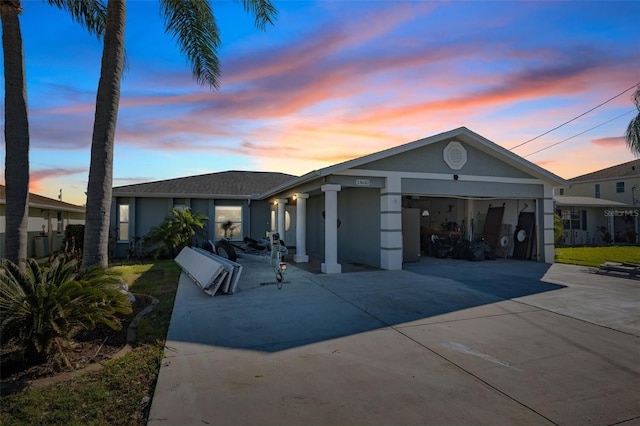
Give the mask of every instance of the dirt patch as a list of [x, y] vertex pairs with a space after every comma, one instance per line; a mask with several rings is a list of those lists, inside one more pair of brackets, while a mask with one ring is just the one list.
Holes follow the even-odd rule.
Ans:
[[132, 305], [133, 313], [126, 315], [120, 315], [122, 327], [120, 330], [114, 330], [103, 324], [98, 324], [93, 330], [79, 329], [73, 335], [70, 346], [65, 355], [71, 367], [67, 367], [62, 359], [58, 356], [52, 356], [43, 363], [35, 364], [27, 364], [16, 347], [1, 347], [0, 352], [0, 375], [1, 379], [0, 394], [5, 395], [16, 392], [27, 386], [30, 381], [54, 377], [89, 368], [94, 365], [99, 366], [111, 359], [127, 345], [128, 329], [136, 317], [144, 310], [152, 304], [153, 298], [148, 296], [136, 295], [136, 300]]

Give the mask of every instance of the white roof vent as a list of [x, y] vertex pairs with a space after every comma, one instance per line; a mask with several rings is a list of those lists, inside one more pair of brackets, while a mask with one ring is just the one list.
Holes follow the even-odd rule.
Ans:
[[443, 153], [444, 160], [451, 169], [455, 170], [459, 170], [466, 164], [467, 160], [467, 153], [465, 149], [462, 144], [456, 141], [452, 141], [444, 148]]

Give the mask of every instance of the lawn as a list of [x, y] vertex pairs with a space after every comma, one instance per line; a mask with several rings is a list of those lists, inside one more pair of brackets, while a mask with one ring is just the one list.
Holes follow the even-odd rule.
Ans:
[[596, 267], [608, 261], [640, 263], [640, 246], [604, 246], [600, 247], [563, 247], [555, 249], [555, 261], [559, 263], [573, 264]]
[[112, 266], [129, 284], [131, 292], [153, 296], [160, 301], [153, 311], [137, 326], [137, 341], [133, 350], [123, 357], [107, 363], [104, 369], [46, 387], [29, 389], [0, 399], [0, 425], [145, 425], [161, 361], [163, 357], [164, 345], [172, 310], [179, 277], [180, 269], [174, 261], [159, 261], [149, 263]]

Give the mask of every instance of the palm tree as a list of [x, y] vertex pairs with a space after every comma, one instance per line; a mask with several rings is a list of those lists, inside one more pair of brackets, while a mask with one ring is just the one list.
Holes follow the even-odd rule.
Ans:
[[[125, 0], [108, 0], [107, 16], [102, 65], [97, 97], [87, 197], [84, 243], [83, 268], [98, 264], [104, 267], [108, 266], [108, 248], [110, 213], [112, 192], [113, 156], [114, 138], [117, 118], [124, 53], [124, 30], [126, 18]], [[217, 88], [220, 71], [219, 62], [216, 51], [220, 44], [219, 33], [211, 6], [207, 0], [159, 0], [161, 12], [165, 20], [165, 31], [174, 37], [182, 52], [191, 64], [194, 77], [199, 84]], [[255, 26], [263, 30], [267, 24], [272, 24], [277, 12], [269, 0], [243, 0], [245, 10], [255, 16]]]
[[[27, 108], [27, 96], [23, 47], [19, 17], [22, 7], [20, 0], [0, 0], [0, 15], [2, 26], [2, 41], [4, 56], [5, 101], [5, 139], [6, 143], [5, 174], [6, 192], [5, 257], [16, 263], [20, 261], [21, 268], [25, 268], [21, 260], [27, 257], [27, 231], [29, 180], [29, 132]], [[104, 30], [104, 6], [97, 0], [47, 0], [48, 3], [70, 13], [72, 19], [88, 29], [92, 33], [100, 37]]]
[[632, 153], [633, 153], [635, 157], [640, 157], [640, 85], [638, 85], [634, 94], [632, 98], [638, 110], [638, 114], [631, 120], [626, 131], [626, 140], [627, 146]]
[[183, 209], [173, 208], [169, 216], [158, 226], [151, 228], [145, 239], [145, 244], [152, 248], [156, 259], [162, 255], [166, 254], [173, 258], [185, 247], [193, 243], [195, 238], [206, 238], [205, 223], [209, 218], [200, 212], [193, 212], [188, 208]]

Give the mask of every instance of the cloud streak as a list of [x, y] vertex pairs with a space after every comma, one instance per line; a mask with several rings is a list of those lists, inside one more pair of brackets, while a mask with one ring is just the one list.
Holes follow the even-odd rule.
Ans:
[[[273, 30], [230, 41], [222, 56], [223, 71], [221, 91], [216, 92], [196, 85], [178, 53], [167, 53], [165, 39], [154, 46], [139, 42], [128, 54], [131, 65], [123, 81], [115, 150], [157, 167], [158, 178], [166, 178], [168, 172], [184, 175], [189, 172], [175, 160], [168, 167], [161, 156], [187, 159], [182, 163], [194, 163], [209, 157], [216, 170], [224, 170], [228, 158], [243, 159], [248, 167], [282, 171], [297, 174], [464, 125], [505, 146], [529, 139], [603, 101], [638, 79], [640, 32], [628, 24], [631, 9], [624, 5], [614, 11], [602, 4], [550, 4], [504, 3], [502, 14], [489, 13], [482, 3], [370, 2], [343, 3], [323, 2], [281, 5], [281, 17]], [[95, 96], [85, 82], [77, 87], [47, 76], [40, 78], [31, 107], [32, 146], [36, 152], [87, 152], [91, 142]], [[574, 141], [595, 150], [610, 147], [620, 156], [619, 131], [612, 125]], [[552, 151], [535, 157], [538, 164], [560, 167]], [[612, 111], [632, 105], [620, 97], [606, 106]], [[546, 139], [517, 152], [523, 155], [549, 143]], [[145, 27], [137, 27], [133, 16], [129, 37], [144, 33]], [[150, 7], [140, 3], [131, 12], [143, 14]], [[137, 169], [116, 177], [142, 176]], [[595, 112], [584, 119], [595, 121], [601, 117]], [[120, 156], [116, 164], [135, 164]], [[166, 59], [152, 60], [155, 51]], [[562, 130], [568, 132], [578, 128], [577, 124]], [[55, 169], [41, 161], [43, 170]], [[140, 45], [153, 51], [139, 52]], [[553, 135], [556, 141], [567, 135]], [[608, 161], [618, 161], [609, 153]]]

